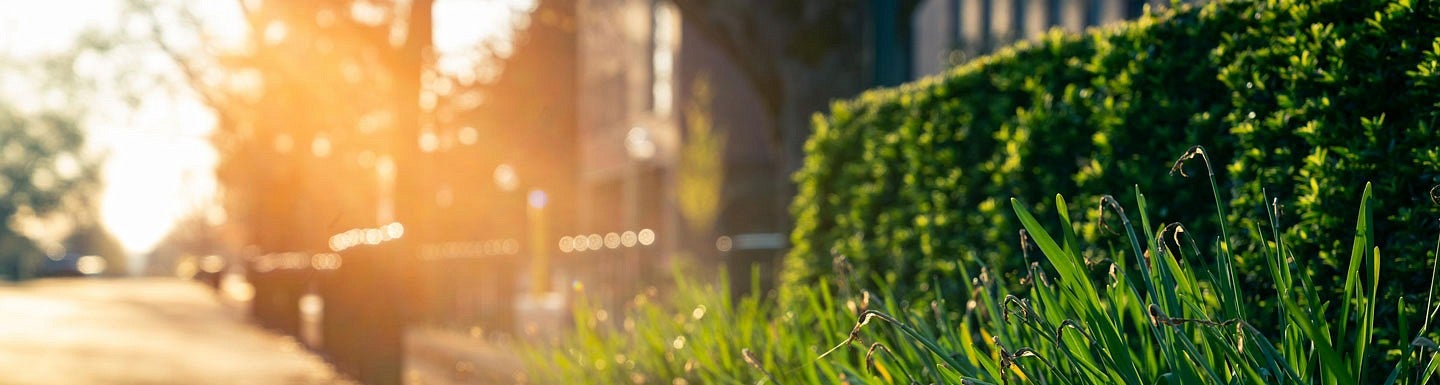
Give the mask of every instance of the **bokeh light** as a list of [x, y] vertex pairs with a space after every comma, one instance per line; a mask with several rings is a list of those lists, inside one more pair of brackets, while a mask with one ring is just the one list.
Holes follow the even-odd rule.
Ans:
[[641, 229], [637, 234], [637, 238], [638, 242], [642, 245], [648, 246], [652, 244], [655, 240], [656, 235], [654, 231], [650, 229]]
[[94, 255], [86, 255], [76, 259], [76, 270], [85, 275], [95, 275], [103, 273], [107, 267], [107, 261], [102, 257]]

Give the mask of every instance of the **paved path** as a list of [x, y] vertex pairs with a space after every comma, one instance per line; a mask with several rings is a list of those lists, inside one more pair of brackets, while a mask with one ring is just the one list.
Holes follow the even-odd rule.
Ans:
[[245, 322], [240, 310], [221, 305], [213, 291], [197, 283], [168, 279], [56, 279], [14, 284], [0, 283], [0, 385], [55, 384], [274, 384], [279, 385], [344, 384], [323, 361], [301, 348], [293, 339], [276, 335]]
[[407, 332], [407, 371], [405, 381], [407, 385], [490, 385], [523, 384], [525, 376], [520, 374], [523, 369], [523, 364], [510, 347], [438, 329], [416, 327]]

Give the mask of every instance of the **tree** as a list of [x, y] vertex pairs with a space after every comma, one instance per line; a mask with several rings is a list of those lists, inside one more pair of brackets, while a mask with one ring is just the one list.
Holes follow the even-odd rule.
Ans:
[[693, 234], [691, 241], [698, 245], [704, 245], [704, 240], [711, 238], [713, 227], [720, 210], [725, 172], [723, 168], [724, 154], [727, 138], [725, 134], [714, 129], [711, 108], [713, 98], [708, 77], [702, 75], [693, 82], [692, 95], [684, 113], [686, 121], [686, 140], [681, 149], [680, 164], [678, 169], [677, 198], [681, 214]]
[[[325, 249], [328, 236], [351, 227], [373, 227], [384, 221], [410, 221], [421, 212], [411, 208], [419, 194], [411, 188], [420, 176], [415, 166], [421, 132], [420, 81], [429, 58], [432, 0], [402, 1], [329, 0], [298, 2], [237, 2], [249, 32], [241, 49], [223, 50], [188, 5], [133, 0], [133, 8], [149, 17], [154, 34], [151, 39], [178, 64], [190, 84], [215, 111], [220, 123], [213, 140], [221, 156], [216, 177], [224, 188], [224, 203], [232, 221], [249, 230], [243, 241], [265, 252]], [[185, 47], [177, 42], [188, 36], [200, 38], [199, 47]], [[375, 208], [389, 195], [395, 196], [390, 210]]]
[[0, 100], [0, 193], [0, 260], [0, 272], [13, 279], [25, 277], [27, 270], [41, 253], [54, 252], [34, 243], [34, 237], [45, 235], [29, 231], [29, 224], [58, 217], [60, 222], [72, 222], [69, 216], [89, 207], [98, 184], [98, 169], [83, 152], [84, 136], [75, 114], [55, 111], [45, 111], [34, 114], [25, 114]]
[[[206, 36], [204, 23], [184, 5], [134, 0], [136, 10], [148, 15], [154, 27], [153, 40], [178, 63], [190, 82], [219, 116], [220, 126], [213, 139], [222, 156], [217, 172], [230, 220], [250, 230], [244, 240], [266, 252], [321, 249], [330, 235], [347, 229], [400, 221], [413, 244], [446, 241], [516, 230], [517, 215], [498, 207], [517, 195], [522, 209], [524, 193], [497, 192], [489, 173], [499, 164], [509, 162], [517, 168], [526, 187], [565, 195], [571, 188], [573, 108], [567, 98], [529, 97], [533, 95], [567, 95], [573, 92], [573, 1], [547, 0], [538, 2], [525, 32], [518, 32], [508, 56], [484, 44], [476, 48], [483, 57], [475, 71], [486, 76], [440, 72], [431, 42], [433, 1], [324, 0], [305, 2], [238, 2], [250, 35], [241, 49], [222, 50]], [[200, 36], [202, 49], [185, 48], [178, 36]], [[483, 221], [506, 216], [508, 221]]]
[[86, 151], [85, 131], [80, 123], [89, 111], [76, 101], [89, 98], [101, 80], [78, 76], [70, 71], [84, 56], [109, 51], [117, 41], [92, 29], [82, 34], [72, 48], [26, 61], [15, 61], [3, 71], [33, 80], [31, 103], [21, 104], [0, 97], [0, 276], [16, 279], [24, 278], [41, 255], [65, 252], [60, 238], [68, 231], [95, 225], [98, 212], [96, 197], [99, 193], [101, 157]]

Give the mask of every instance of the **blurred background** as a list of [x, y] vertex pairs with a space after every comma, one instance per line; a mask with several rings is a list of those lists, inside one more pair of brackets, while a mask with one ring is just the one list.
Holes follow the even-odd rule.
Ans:
[[[396, 361], [407, 332], [505, 339], [561, 334], [570, 319], [566, 309], [581, 295], [602, 308], [619, 306], [640, 292], [662, 290], [673, 271], [704, 276], [728, 269], [736, 293], [771, 288], [789, 237], [788, 207], [812, 114], [826, 110], [831, 100], [931, 75], [1012, 42], [1034, 38], [1055, 27], [1071, 31], [1138, 16], [1149, 2], [1138, 0], [465, 0], [94, 0], [8, 1], [0, 2], [0, 257], [0, 277], [17, 283], [58, 276], [176, 277], [206, 282], [245, 319], [297, 339], [340, 370], [369, 383], [386, 383], [400, 372], [364, 373], [371, 362]], [[109, 294], [174, 283], [152, 278], [136, 284], [81, 280]], [[34, 311], [39, 304], [12, 301], [15, 311]], [[11, 357], [0, 365], [32, 363], [32, 357]], [[53, 281], [25, 291], [64, 289]]]

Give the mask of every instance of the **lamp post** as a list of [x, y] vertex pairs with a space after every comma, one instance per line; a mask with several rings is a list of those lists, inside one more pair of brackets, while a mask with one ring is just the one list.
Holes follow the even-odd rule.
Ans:
[[532, 255], [531, 270], [531, 294], [533, 298], [538, 298], [549, 291], [550, 287], [549, 259], [546, 239], [548, 238], [547, 226], [544, 215], [544, 210], [548, 201], [548, 197], [544, 190], [537, 189], [531, 189], [527, 197], [527, 208], [528, 236]]
[[[652, 139], [648, 128], [641, 126], [634, 126], [627, 132], [624, 144], [630, 163], [625, 184], [626, 208], [624, 229], [637, 229], [641, 227], [641, 192], [640, 179], [643, 175], [642, 166], [656, 154], [656, 145]], [[644, 274], [639, 274], [643, 267], [640, 263], [639, 252], [637, 248], [627, 248], [625, 252], [626, 260], [633, 273], [639, 276], [626, 281], [631, 282], [637, 282], [636, 278], [642, 278]]]

